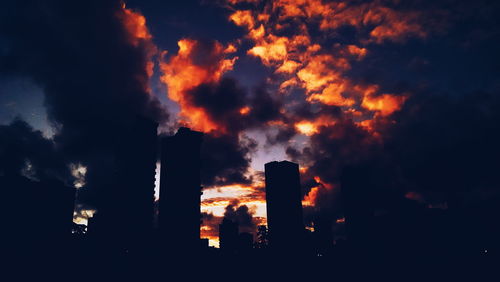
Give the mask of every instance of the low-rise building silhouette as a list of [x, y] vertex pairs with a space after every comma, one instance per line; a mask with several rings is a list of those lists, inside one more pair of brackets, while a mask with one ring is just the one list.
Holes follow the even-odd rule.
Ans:
[[236, 252], [238, 244], [239, 227], [238, 223], [226, 218], [224, 218], [222, 222], [219, 226], [219, 241], [220, 249], [227, 253], [232, 253]]
[[253, 236], [251, 233], [245, 232], [243, 232], [239, 234], [238, 239], [238, 251], [241, 253], [246, 253], [250, 252], [253, 248], [254, 243]]
[[246, 232], [239, 233], [239, 224], [236, 222], [226, 218], [224, 218], [222, 222], [219, 226], [219, 239], [220, 249], [226, 254], [230, 254], [232, 255], [249, 253], [253, 248], [254, 241], [253, 240], [253, 234]]
[[2, 241], [4, 246], [3, 250], [9, 250], [18, 253], [44, 251], [56, 251], [65, 248], [70, 239], [72, 226], [75, 197], [75, 188], [66, 186], [63, 182], [53, 179], [44, 179], [40, 181], [35, 181], [19, 175], [0, 176], [0, 186], [2, 189], [2, 195], [1, 212], [5, 215], [2, 225]]

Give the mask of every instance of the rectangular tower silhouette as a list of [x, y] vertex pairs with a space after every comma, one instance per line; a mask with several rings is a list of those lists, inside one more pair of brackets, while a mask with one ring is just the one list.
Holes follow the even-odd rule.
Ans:
[[286, 161], [278, 162], [276, 161], [265, 164], [266, 199], [267, 211], [267, 217], [269, 232], [269, 245], [272, 250], [279, 252], [294, 252], [291, 250], [298, 250], [302, 248], [304, 233], [301, 198], [300, 177], [298, 164]]
[[224, 218], [222, 222], [219, 226], [219, 241], [220, 249], [229, 253], [234, 253], [237, 248], [238, 243], [239, 229], [238, 223], [232, 221], [226, 218]]
[[88, 230], [100, 240], [103, 240], [103, 246], [128, 250], [142, 248], [149, 242], [148, 238], [152, 233], [153, 228], [154, 208], [155, 170], [156, 169], [158, 141], [157, 132], [158, 123], [142, 116], [136, 116], [127, 121], [127, 128], [120, 132], [120, 138], [114, 141], [112, 170], [113, 182], [100, 193], [100, 202], [96, 216]]
[[368, 166], [357, 165], [359, 166], [347, 166], [343, 168], [341, 179], [341, 191], [348, 241], [351, 247], [351, 251], [356, 252], [365, 252], [373, 247], [374, 239], [374, 225], [375, 215], [374, 200], [375, 196], [374, 192], [376, 188], [372, 169]]
[[200, 246], [200, 223], [201, 219], [200, 208], [201, 182], [200, 175], [201, 163], [201, 159], [200, 155], [203, 133], [191, 130], [182, 126], [174, 136], [167, 137], [162, 140], [161, 149], [160, 206], [159, 223], [164, 247], [175, 252], [189, 253], [197, 250]]
[[131, 205], [129, 211], [127, 222], [133, 224], [135, 229], [140, 229], [141, 232], [148, 231], [152, 228], [154, 208], [154, 189], [158, 142], [157, 133], [158, 124], [151, 120], [141, 117], [137, 117], [131, 127], [127, 141], [118, 146], [120, 152], [117, 156], [117, 178], [122, 190], [126, 190], [125, 199], [126, 203]]

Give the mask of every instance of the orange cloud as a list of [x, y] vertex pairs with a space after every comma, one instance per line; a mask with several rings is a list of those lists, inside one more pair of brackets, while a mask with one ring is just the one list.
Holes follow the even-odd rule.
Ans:
[[283, 64], [279, 67], [277, 68], [276, 73], [285, 73], [290, 74], [295, 72], [296, 70], [300, 65], [301, 64], [297, 62], [292, 60], [287, 60], [283, 62]]
[[239, 111], [240, 114], [243, 115], [248, 115], [250, 113], [251, 109], [250, 107], [246, 106], [242, 108]]
[[302, 205], [305, 206], [314, 206], [321, 195], [322, 193], [329, 192], [334, 189], [334, 186], [321, 180], [320, 176], [315, 176], [314, 179], [318, 185], [312, 188], [311, 189], [304, 197], [302, 201]]
[[258, 57], [262, 60], [264, 64], [270, 66], [276, 64], [278, 64], [286, 59], [288, 52], [287, 53], [288, 38], [284, 37], [277, 37], [273, 35], [269, 35], [266, 39], [261, 41], [255, 46], [248, 51], [248, 54]]
[[367, 54], [367, 50], [366, 48], [362, 48], [355, 45], [348, 45], [347, 48], [347, 52], [348, 50], [349, 54], [354, 55], [356, 56], [358, 60], [364, 58]]
[[351, 106], [355, 104], [355, 100], [351, 98], [345, 98], [343, 93], [348, 90], [347, 82], [339, 82], [337, 83], [332, 83], [325, 87], [321, 93], [315, 93], [308, 97], [308, 101], [318, 101], [322, 103], [327, 105], [338, 106]]
[[162, 72], [161, 81], [166, 84], [168, 91], [168, 97], [179, 104], [181, 121], [182, 122], [197, 130], [208, 132], [215, 130], [222, 131], [225, 129], [213, 122], [203, 108], [195, 106], [191, 101], [188, 92], [194, 88], [204, 83], [211, 83], [219, 81], [223, 74], [232, 69], [238, 57], [227, 58], [227, 54], [236, 51], [235, 45], [231, 45], [224, 47], [220, 42], [214, 42], [212, 46], [205, 46], [201, 42], [190, 39], [183, 39], [178, 42], [179, 49], [177, 55], [170, 57], [170, 59], [160, 61], [160, 67]]
[[399, 42], [404, 40], [410, 36], [414, 36], [423, 38], [427, 36], [427, 34], [418, 23], [419, 14], [413, 12], [407, 13], [403, 13], [397, 12], [388, 8], [380, 8], [379, 12], [380, 14], [375, 16], [374, 22], [382, 22], [370, 32], [371, 39], [381, 44], [384, 40]]
[[[336, 63], [336, 61], [332, 56], [328, 55], [317, 55], [310, 59], [304, 68], [303, 68], [297, 72], [297, 77], [301, 80], [302, 84], [307, 91], [310, 92], [320, 91], [330, 83], [334, 82], [342, 77], [342, 75], [340, 71], [333, 68]], [[348, 68], [348, 65], [343, 65], [344, 68]]]
[[353, 5], [346, 2], [331, 3], [323, 6], [323, 11], [320, 13], [316, 7], [316, 13], [310, 13], [313, 15], [319, 16], [321, 20], [320, 28], [324, 30], [331, 29], [336, 29], [344, 25], [348, 25], [353, 26], [361, 30], [372, 28], [367, 41], [381, 43], [385, 40], [399, 42], [411, 36], [424, 38], [427, 34], [419, 23], [421, 15], [415, 12], [399, 11], [384, 5], [383, 1], [373, 1], [368, 3], [363, 3], [359, 5]]
[[236, 199], [237, 204], [235, 208], [245, 205], [248, 207], [253, 221], [256, 225], [267, 225], [265, 195], [263, 183], [256, 182], [252, 185], [245, 185], [239, 184], [215, 187], [211, 187], [204, 189], [201, 199], [201, 209], [203, 216], [202, 223], [200, 227], [201, 238], [208, 238], [211, 246], [218, 247], [219, 242], [218, 233], [218, 226], [222, 221], [226, 208], [230, 204], [234, 204]]
[[[141, 47], [146, 53], [146, 61], [144, 66], [144, 70], [148, 78], [152, 77], [155, 63], [154, 64], [153, 58], [158, 52], [156, 45], [152, 41], [152, 36], [147, 27], [145, 17], [140, 13], [127, 8], [124, 3], [121, 9], [117, 12], [116, 16], [120, 21], [122, 23], [127, 35], [128, 42], [135, 47]], [[144, 88], [148, 88], [147, 81], [143, 81]]]
[[375, 96], [367, 95], [363, 97], [361, 106], [371, 111], [375, 111], [379, 112], [383, 116], [387, 116], [399, 110], [406, 99], [406, 96], [399, 96], [388, 94], [381, 94], [383, 95]]
[[[368, 111], [375, 112], [380, 116], [387, 116], [400, 109], [405, 100], [403, 96], [392, 95], [374, 92], [367, 95], [365, 89], [360, 90], [356, 82], [347, 77], [346, 73], [351, 67], [351, 62], [363, 60], [369, 52], [368, 47], [352, 44], [343, 45], [337, 42], [332, 49], [323, 48], [320, 42], [314, 42], [308, 31], [309, 22], [317, 22], [321, 30], [327, 32], [348, 25], [358, 29], [361, 36], [368, 36], [360, 39], [360, 44], [373, 43], [380, 44], [387, 40], [400, 42], [411, 36], [424, 38], [427, 34], [419, 23], [421, 16], [418, 12], [400, 11], [388, 6], [385, 1], [379, 0], [368, 2], [354, 3], [347, 1], [328, 2], [320, 0], [275, 0], [260, 6], [260, 11], [256, 5], [250, 10], [240, 10], [236, 5], [229, 19], [237, 25], [246, 28], [248, 37], [254, 44], [247, 53], [260, 59], [264, 65], [273, 68], [275, 73], [280, 75], [282, 81], [278, 81], [280, 92], [285, 93], [290, 89], [300, 87], [306, 91], [308, 102], [320, 103], [331, 106], [345, 107], [344, 113], [363, 114]], [[312, 134], [316, 128], [312, 121], [302, 121], [294, 125], [303, 134]], [[280, 35], [284, 29], [293, 30], [293, 35], [287, 36]], [[241, 1], [227, 1], [232, 5]], [[369, 118], [369, 114], [364, 118]]]
[[146, 20], [144, 16], [138, 12], [133, 11], [130, 9], [128, 9], [123, 6], [122, 13], [119, 13], [118, 17], [121, 19], [126, 29], [129, 34], [129, 39], [133, 45], [138, 46], [141, 41], [148, 40], [152, 39], [152, 36], [149, 31], [146, 25]]
[[202, 196], [201, 209], [205, 212], [209, 212], [219, 216], [223, 214], [225, 207], [237, 198], [240, 205], [245, 205], [256, 208], [256, 215], [260, 217], [266, 217], [265, 210], [265, 195], [263, 183], [255, 183], [252, 185], [244, 185], [238, 184], [225, 186], [215, 187], [204, 189]]
[[239, 26], [245, 26], [249, 29], [253, 29], [255, 25], [254, 17], [252, 15], [251, 11], [247, 10], [239, 10], [230, 15], [229, 19]]
[[[368, 2], [305, 0], [277, 0], [268, 2], [262, 2], [258, 5], [236, 5], [242, 2], [257, 2], [251, 1], [227, 1], [232, 11], [228, 20], [248, 31], [245, 38], [252, 44], [246, 54], [257, 58], [277, 75], [268, 80], [279, 85], [279, 92], [285, 95], [295, 89], [299, 88], [304, 90], [306, 102], [342, 108], [342, 113], [372, 135], [379, 136], [376, 125], [391, 122], [390, 115], [400, 109], [406, 100], [408, 94], [400, 95], [381, 93], [378, 85], [366, 85], [350, 78], [348, 72], [353, 64], [358, 62], [369, 56], [371, 44], [381, 44], [386, 41], [401, 42], [410, 37], [424, 38], [427, 34], [420, 23], [421, 13], [405, 10], [398, 10], [396, 5], [387, 5], [387, 1], [379, 0]], [[337, 43], [332, 46], [324, 46], [324, 36], [313, 36], [309, 33], [311, 24], [318, 24], [320, 31], [327, 35], [344, 26], [353, 26], [359, 35], [359, 42], [348, 44]], [[319, 133], [321, 127], [335, 124], [335, 117], [320, 113], [321, 117], [316, 116], [280, 125], [285, 127], [292, 126], [300, 133], [309, 136]], [[269, 121], [268, 125], [279, 125], [280, 121]], [[245, 114], [247, 110], [242, 110], [241, 115]]]
[[304, 135], [309, 136], [316, 134], [320, 132], [320, 127], [325, 126], [329, 126], [333, 125], [337, 122], [329, 116], [327, 115], [322, 115], [312, 120], [304, 120], [297, 123], [295, 125], [296, 130], [300, 133]]
[[309, 206], [311, 207], [315, 206], [315, 201], [318, 195], [319, 191], [319, 187], [317, 186], [312, 188], [311, 189], [307, 195], [305, 195], [303, 200], [302, 201], [302, 206], [305, 207]]

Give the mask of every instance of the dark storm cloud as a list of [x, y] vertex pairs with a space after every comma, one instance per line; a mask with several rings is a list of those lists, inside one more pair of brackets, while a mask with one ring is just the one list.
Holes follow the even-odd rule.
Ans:
[[498, 145], [500, 140], [499, 127], [500, 117], [498, 110], [500, 104], [499, 93], [492, 94], [481, 92], [475, 92], [462, 97], [454, 97], [425, 94], [417, 95], [409, 100], [401, 112], [396, 115], [398, 123], [388, 129], [385, 151], [389, 152], [395, 163], [397, 163], [404, 179], [423, 190], [446, 191], [458, 192], [467, 190], [496, 188], [497, 179], [496, 173], [500, 167], [498, 160], [500, 156], [500, 149]]
[[[247, 129], [264, 128], [267, 122], [280, 117], [281, 102], [274, 98], [264, 88], [257, 88], [252, 95], [239, 85], [237, 81], [231, 78], [224, 78], [216, 83], [205, 83], [187, 92], [188, 97], [195, 106], [203, 109], [207, 116], [219, 126], [225, 129], [224, 133], [211, 132], [206, 134], [203, 145], [203, 168], [202, 172], [204, 185], [210, 186], [215, 184], [250, 183], [251, 179], [246, 176], [247, 171], [250, 166], [251, 155], [257, 148], [257, 142], [247, 137], [241, 132]], [[245, 107], [249, 112], [241, 112]]]
[[235, 200], [229, 204], [225, 209], [224, 218], [232, 221], [238, 223], [240, 232], [247, 232], [253, 234], [256, 232], [256, 224], [253, 217], [253, 212], [249, 210], [248, 206], [244, 205], [239, 205], [239, 201]]
[[352, 69], [347, 73], [350, 78], [367, 83], [379, 84], [385, 92], [392, 93], [407, 89], [426, 87], [436, 92], [448, 92], [452, 94], [463, 94], [480, 90], [492, 92], [498, 90], [498, 79], [500, 58], [496, 48], [500, 41], [498, 29], [500, 22], [497, 15], [500, 8], [500, 2], [487, 0], [471, 1], [444, 0], [439, 1], [402, 1], [397, 4], [405, 9], [409, 8], [422, 11], [424, 16], [422, 23], [431, 34], [423, 40], [410, 40], [401, 48], [392, 44], [370, 45], [368, 54], [364, 60], [352, 63]]
[[[210, 118], [229, 132], [233, 133], [237, 133], [243, 130], [248, 129], [264, 127], [268, 121], [275, 120], [280, 118], [280, 111], [283, 101], [279, 100], [270, 93], [263, 87], [259, 87], [252, 93], [250, 93], [239, 85], [238, 81], [233, 78], [227, 77], [223, 77], [219, 82], [202, 84], [188, 92], [189, 98], [195, 106], [203, 108]], [[241, 112], [246, 107], [249, 112]]]
[[16, 175], [23, 174], [32, 178], [41, 180], [45, 178], [57, 178], [69, 182], [72, 178], [64, 158], [57, 150], [54, 143], [50, 139], [46, 139], [40, 131], [35, 130], [23, 120], [15, 119], [10, 125], [0, 125], [0, 176], [5, 175]]
[[260, 87], [256, 89], [253, 97], [250, 100], [250, 105], [251, 109], [250, 118], [254, 120], [255, 123], [259, 124], [266, 123], [273, 120], [276, 120], [282, 117], [281, 111], [283, 106], [284, 102], [278, 98], [277, 98], [268, 90], [263, 87]]
[[266, 135], [266, 141], [267, 145], [273, 146], [274, 145], [283, 143], [286, 144], [292, 137], [296, 135], [296, 130], [293, 126], [293, 123], [292, 125], [288, 125], [278, 128], [276, 132], [268, 132]]
[[68, 160], [77, 161], [88, 167], [87, 176], [87, 188], [106, 187], [110, 182], [112, 147], [123, 137], [119, 134], [136, 115], [142, 115], [157, 121], [165, 120], [167, 116], [157, 100], [150, 96], [147, 89], [147, 61], [153, 47], [145, 39], [133, 38], [124, 21], [130, 20], [124, 12], [121, 1], [93, 1], [79, 2], [54, 0], [52, 1], [7, 1], [3, 6], [0, 18], [0, 38], [7, 44], [2, 50], [0, 72], [27, 77], [34, 81], [43, 89], [48, 118], [56, 128], [54, 140], [58, 147]]
[[274, 131], [268, 132], [266, 134], [266, 145], [271, 146], [278, 144], [283, 144], [287, 146], [290, 140], [295, 136], [300, 133], [295, 125], [302, 121], [313, 121], [317, 117], [325, 117], [331, 121], [343, 118], [343, 113], [340, 107], [321, 104], [312, 104], [300, 102], [300, 98], [294, 97], [292, 101], [287, 106], [285, 111], [275, 120], [280, 122], [280, 126]]
[[302, 176], [304, 192], [318, 185], [311, 178], [318, 175], [323, 181], [336, 185], [333, 190], [319, 189], [324, 195], [316, 198], [316, 205], [325, 211], [339, 205], [338, 199], [344, 173], [355, 171], [355, 178], [363, 179], [366, 192], [370, 194], [370, 202], [375, 207], [386, 209], [408, 205], [406, 198], [430, 204], [441, 203], [453, 200], [468, 201], [463, 196], [479, 198], [483, 195], [499, 194], [496, 173], [500, 168], [499, 128], [500, 116], [497, 110], [500, 105], [499, 95], [480, 92], [454, 97], [432, 94], [427, 92], [414, 94], [406, 103], [402, 110], [393, 116], [397, 123], [378, 125], [382, 136], [376, 137], [370, 135], [350, 121], [345, 121], [330, 127], [324, 127], [319, 133], [312, 136], [310, 145], [301, 151], [291, 147], [286, 151], [290, 158], [301, 163], [310, 165], [308, 169]]
[[494, 109], [499, 107], [498, 52], [493, 50], [499, 41], [498, 1], [477, 1], [473, 2], [453, 1], [405, 1], [392, 6], [402, 9], [422, 11], [422, 25], [427, 34], [425, 38], [403, 42], [366, 45], [369, 51], [366, 58], [352, 63], [352, 69], [346, 72], [347, 77], [361, 84], [377, 84], [382, 93], [403, 93], [408, 97], [400, 110], [385, 118], [378, 117], [373, 120], [373, 127], [378, 134], [372, 134], [341, 113], [330, 115], [340, 121], [335, 124], [323, 127], [311, 137], [311, 143], [302, 149], [289, 146], [286, 153], [291, 159], [309, 168], [302, 176], [304, 193], [316, 186], [313, 176], [320, 176], [323, 181], [334, 184], [335, 188], [330, 191], [319, 189], [327, 194], [316, 198], [320, 208], [337, 206], [342, 177], [346, 168], [371, 172], [357, 177], [368, 178], [367, 183], [374, 192], [372, 199], [379, 206], [407, 205], [408, 198], [418, 194], [419, 201], [433, 205], [462, 195], [497, 193], [495, 175], [498, 170], [498, 129], [499, 115]]
[[240, 121], [241, 118], [240, 109], [246, 105], [246, 98], [247, 94], [245, 90], [239, 87], [234, 79], [224, 78], [220, 82], [209, 84], [203, 84], [188, 92], [188, 94], [195, 106], [203, 108], [210, 118], [218, 124], [222, 124], [231, 132], [237, 132], [241, 131], [243, 125]]
[[251, 155], [255, 150], [257, 146], [256, 142], [249, 138], [244, 138], [240, 139], [238, 135], [220, 135], [206, 134], [202, 146], [202, 184], [206, 186], [217, 185], [224, 185], [236, 183], [251, 183], [251, 178], [247, 177], [246, 173], [249, 167], [251, 159]]
[[345, 165], [360, 162], [366, 158], [370, 158], [376, 150], [377, 143], [373, 140], [371, 135], [362, 128], [358, 126], [351, 120], [342, 120], [333, 125], [321, 127], [319, 133], [311, 136], [310, 146], [305, 148], [300, 153], [292, 147], [287, 149], [287, 153], [296, 161], [307, 164], [311, 164], [310, 168], [321, 176], [323, 180], [329, 183], [335, 183], [338, 179], [341, 168]]

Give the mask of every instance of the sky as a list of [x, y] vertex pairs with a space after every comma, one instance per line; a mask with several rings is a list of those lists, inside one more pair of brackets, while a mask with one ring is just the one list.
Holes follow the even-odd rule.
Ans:
[[[238, 221], [242, 229], [254, 232], [256, 226], [266, 222], [263, 170], [265, 162], [287, 159], [299, 163], [306, 225], [311, 226], [314, 218], [325, 216], [336, 222], [343, 218], [340, 193], [343, 170], [351, 166], [371, 167], [379, 210], [389, 210], [400, 203], [417, 204], [425, 208], [442, 207], [450, 201], [450, 194], [459, 195], [463, 201], [477, 201], [497, 195], [494, 171], [498, 169], [498, 103], [500, 60], [497, 49], [499, 38], [498, 1], [414, 0], [335, 1], [319, 0], [276, 0], [102, 1], [92, 0], [75, 3], [53, 0], [44, 2], [30, 1], [24, 6], [14, 1], [6, 1], [0, 15], [0, 135], [5, 138], [0, 149], [16, 146], [18, 153], [3, 158], [2, 169], [13, 166], [34, 177], [55, 176], [80, 188], [75, 220], [82, 223], [96, 208], [98, 191], [104, 189], [109, 177], [104, 174], [112, 141], [127, 125], [127, 119], [139, 113], [159, 122], [161, 135], [172, 135], [180, 125], [204, 132], [202, 183], [204, 190], [201, 209], [203, 216], [202, 237], [210, 238], [210, 245], [217, 245], [217, 226], [225, 216]], [[45, 154], [34, 148], [48, 148]]]

